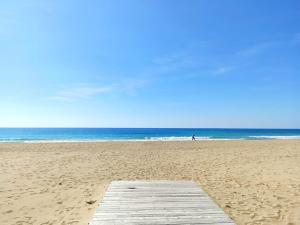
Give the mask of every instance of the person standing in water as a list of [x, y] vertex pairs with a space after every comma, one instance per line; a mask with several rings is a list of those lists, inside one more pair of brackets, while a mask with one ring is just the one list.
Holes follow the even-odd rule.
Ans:
[[192, 135], [192, 140], [195, 141], [196, 139], [195, 138], [195, 134]]

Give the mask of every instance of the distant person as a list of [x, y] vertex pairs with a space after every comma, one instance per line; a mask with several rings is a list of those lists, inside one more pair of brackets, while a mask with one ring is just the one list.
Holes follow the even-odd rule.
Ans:
[[195, 134], [192, 135], [192, 140], [195, 141], [196, 139], [195, 138]]

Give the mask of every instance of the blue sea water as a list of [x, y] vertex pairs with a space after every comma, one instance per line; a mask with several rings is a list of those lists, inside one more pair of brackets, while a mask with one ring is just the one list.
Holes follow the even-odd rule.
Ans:
[[248, 140], [267, 139], [300, 139], [300, 129], [240, 129], [190, 128], [191, 129], [185, 128], [0, 128], [0, 142], [53, 142], [76, 141], [119, 141], [124, 140], [128, 141], [149, 140], [157, 141], [166, 140], [191, 140], [191, 136], [194, 134], [197, 140], [227, 140], [244, 139]]

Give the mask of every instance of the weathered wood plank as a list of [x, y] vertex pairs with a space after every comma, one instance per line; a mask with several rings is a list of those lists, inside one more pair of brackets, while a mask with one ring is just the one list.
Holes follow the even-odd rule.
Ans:
[[212, 200], [196, 183], [189, 181], [113, 181], [109, 186], [100, 205], [97, 209], [89, 225], [151, 225], [168, 225], [190, 224], [209, 225], [236, 225]]

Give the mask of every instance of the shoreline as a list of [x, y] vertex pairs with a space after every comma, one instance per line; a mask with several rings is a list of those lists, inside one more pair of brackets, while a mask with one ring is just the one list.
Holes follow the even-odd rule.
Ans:
[[202, 142], [209, 141], [269, 141], [273, 140], [274, 141], [278, 140], [282, 141], [287, 140], [300, 140], [300, 136], [277, 136], [273, 138], [272, 137], [268, 138], [263, 137], [259, 138], [260, 137], [254, 138], [202, 138], [204, 139], [199, 138], [195, 140], [191, 140], [191, 138], [182, 139], [174, 137], [175, 138], [172, 137], [164, 139], [156, 138], [150, 139], [152, 138], [146, 139], [85, 139], [71, 139], [61, 140], [57, 139], [51, 140], [19, 140], [21, 141], [15, 140], [8, 141], [6, 140], [0, 140], [0, 144], [19, 143], [26, 143], [24, 144], [31, 143], [92, 143], [113, 142], [184, 142], [197, 141]]

